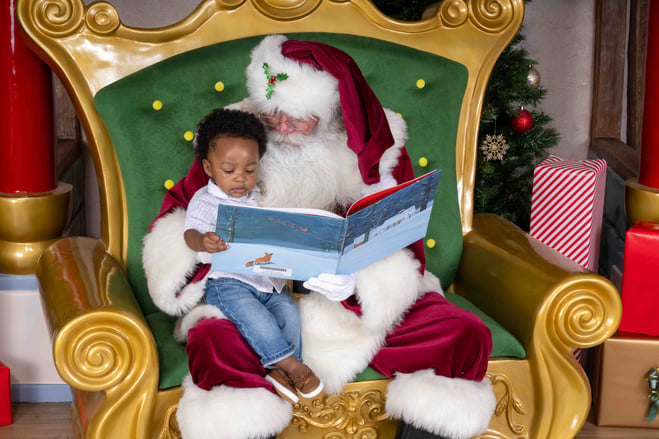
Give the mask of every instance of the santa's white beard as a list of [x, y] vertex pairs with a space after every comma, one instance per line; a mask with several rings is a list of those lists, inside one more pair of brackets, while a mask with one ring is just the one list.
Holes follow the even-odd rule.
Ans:
[[335, 211], [345, 208], [361, 197], [365, 186], [361, 179], [358, 167], [357, 156], [346, 145], [346, 135], [323, 129], [322, 134], [316, 133], [310, 136], [301, 134], [283, 135], [271, 132], [267, 153], [261, 158], [259, 174], [262, 193], [260, 205], [268, 207], [293, 207], [314, 208]]

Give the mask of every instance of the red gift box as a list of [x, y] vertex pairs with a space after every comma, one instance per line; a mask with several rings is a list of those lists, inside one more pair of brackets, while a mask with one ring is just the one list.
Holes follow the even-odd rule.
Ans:
[[657, 303], [657, 296], [659, 292], [659, 277], [657, 273], [659, 267], [659, 223], [639, 221], [626, 232], [625, 243], [622, 286], [622, 317], [619, 329], [621, 331], [648, 335], [659, 336], [659, 321], [655, 307]]
[[12, 424], [11, 404], [10, 385], [10, 379], [9, 368], [0, 361], [0, 426]]

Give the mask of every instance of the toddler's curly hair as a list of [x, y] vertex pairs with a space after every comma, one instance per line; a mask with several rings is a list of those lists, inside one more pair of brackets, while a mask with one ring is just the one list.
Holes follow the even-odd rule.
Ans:
[[234, 110], [223, 108], [219, 108], [214, 110], [202, 119], [197, 126], [194, 143], [193, 144], [195, 155], [200, 160], [206, 159], [211, 143], [216, 139], [220, 137], [230, 137], [255, 140], [258, 145], [259, 157], [262, 157], [266, 150], [267, 139], [264, 125], [257, 117], [251, 113], [239, 110]]

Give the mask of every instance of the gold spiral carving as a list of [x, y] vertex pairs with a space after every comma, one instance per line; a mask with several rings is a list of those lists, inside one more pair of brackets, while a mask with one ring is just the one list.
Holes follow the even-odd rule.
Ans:
[[443, 25], [447, 27], [459, 27], [467, 20], [469, 13], [469, 8], [464, 0], [448, 0], [443, 2], [442, 2], [440, 10], [438, 14]]
[[105, 2], [92, 3], [88, 9], [85, 17], [88, 28], [92, 31], [98, 34], [107, 34], [112, 32], [118, 28], [121, 22], [117, 12], [113, 6]]
[[292, 422], [300, 432], [307, 432], [310, 426], [325, 429], [333, 429], [323, 437], [327, 439], [338, 439], [347, 437], [376, 438], [378, 433], [371, 425], [389, 418], [385, 412], [385, 399], [383, 393], [377, 389], [364, 392], [355, 391], [313, 400], [309, 405], [305, 404], [298, 408], [294, 413]]
[[572, 290], [564, 292], [557, 300], [551, 308], [552, 316], [547, 320], [553, 324], [548, 332], [555, 335], [565, 346], [584, 348], [589, 347], [602, 341], [609, 335], [610, 328], [608, 311], [609, 307], [604, 303], [599, 295], [592, 291], [584, 289], [584, 290]]
[[497, 401], [494, 414], [500, 416], [505, 413], [508, 428], [518, 437], [526, 434], [526, 426], [514, 422], [514, 418], [515, 414], [524, 415], [526, 411], [524, 404], [514, 391], [512, 382], [507, 376], [499, 374], [496, 375], [488, 373], [486, 375], [494, 387], [498, 386], [503, 388], [503, 394]]
[[127, 374], [135, 368], [133, 354], [135, 341], [130, 339], [129, 332], [115, 319], [104, 319], [94, 318], [93, 324], [82, 322], [74, 327], [67, 336], [68, 353], [66, 362], [57, 365], [60, 373], [70, 383], [75, 383], [75, 387], [89, 391], [97, 391], [111, 388], [124, 380]]
[[83, 20], [83, 6], [80, 0], [44, 0], [40, 1], [35, 1], [31, 10], [32, 20], [40, 31], [45, 34], [52, 37], [59, 38], [67, 36], [77, 31], [81, 25]]
[[470, 0], [470, 19], [476, 27], [485, 32], [490, 33], [499, 33], [509, 25], [513, 17], [514, 12], [511, 0]]
[[260, 12], [269, 17], [275, 19], [288, 21], [302, 18], [308, 15], [316, 9], [321, 2], [321, 0], [253, 0], [254, 5]]

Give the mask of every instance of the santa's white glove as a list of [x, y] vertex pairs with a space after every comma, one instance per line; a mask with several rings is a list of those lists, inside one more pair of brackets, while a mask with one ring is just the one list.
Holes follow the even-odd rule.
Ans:
[[303, 283], [303, 286], [308, 289], [319, 293], [325, 296], [330, 300], [335, 301], [341, 301], [349, 297], [354, 293], [355, 285], [354, 274], [341, 275], [324, 273], [317, 277], [313, 277]]

